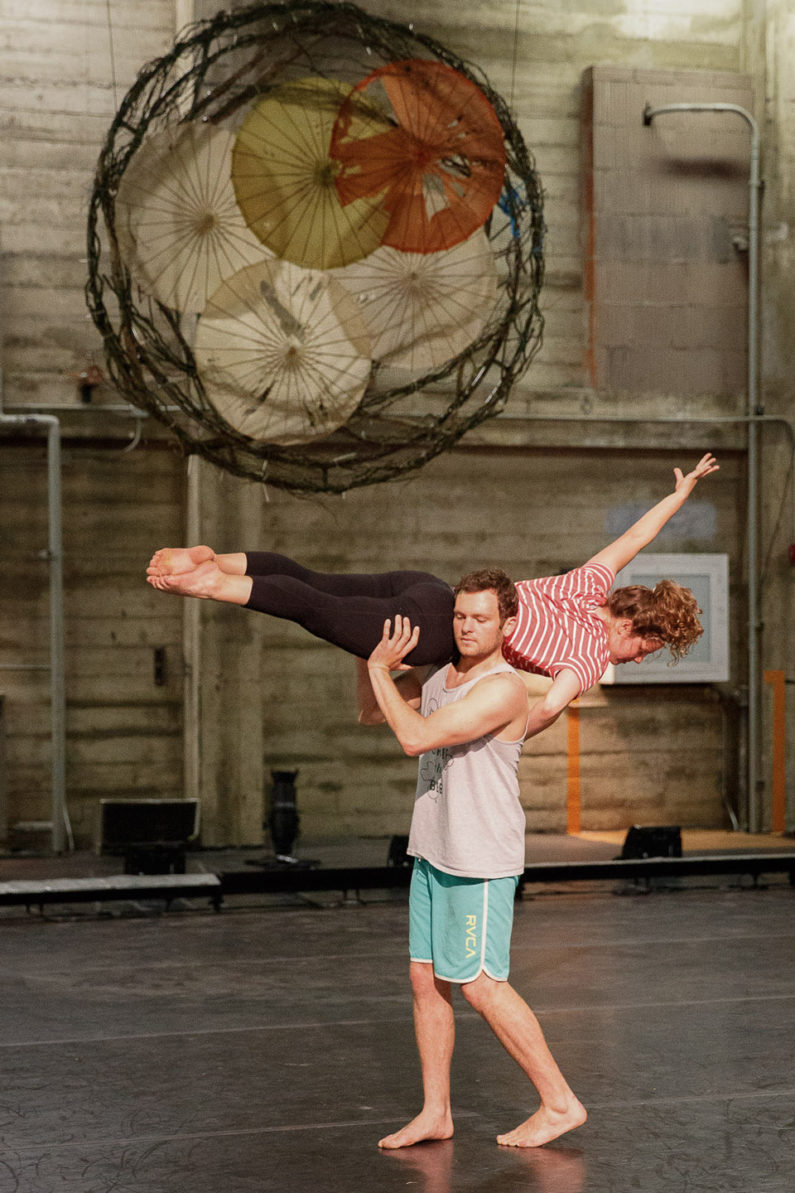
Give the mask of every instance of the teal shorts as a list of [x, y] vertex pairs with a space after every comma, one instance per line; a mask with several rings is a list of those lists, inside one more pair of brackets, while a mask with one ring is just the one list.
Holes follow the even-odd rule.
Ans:
[[520, 876], [491, 879], [463, 878], [440, 871], [423, 859], [415, 858], [410, 890], [409, 909], [409, 946], [411, 961], [432, 963], [435, 977], [455, 983], [466, 983], [474, 980], [482, 971], [498, 982], [507, 980], [509, 972], [509, 956], [515, 894]]

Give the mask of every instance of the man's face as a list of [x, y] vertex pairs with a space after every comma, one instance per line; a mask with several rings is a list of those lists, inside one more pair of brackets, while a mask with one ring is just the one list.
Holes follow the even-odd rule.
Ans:
[[617, 664], [632, 662], [641, 663], [645, 658], [661, 649], [664, 644], [658, 639], [649, 637], [645, 638], [634, 633], [631, 620], [625, 618], [612, 626], [608, 633], [608, 644], [610, 652], [610, 663]]
[[515, 620], [511, 618], [501, 625], [498, 600], [494, 591], [486, 590], [481, 592], [459, 593], [456, 597], [453, 620], [454, 637], [461, 656], [467, 658], [486, 657], [502, 647], [503, 636], [507, 633]]

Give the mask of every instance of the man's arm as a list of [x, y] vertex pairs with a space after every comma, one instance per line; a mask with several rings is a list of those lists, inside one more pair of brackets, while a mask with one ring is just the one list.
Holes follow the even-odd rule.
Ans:
[[581, 688], [581, 681], [574, 671], [565, 667], [558, 673], [546, 694], [531, 704], [526, 739], [535, 736], [555, 722], [567, 706], [579, 695]]
[[674, 514], [681, 508], [692, 492], [699, 480], [717, 470], [719, 466], [711, 454], [707, 452], [690, 473], [684, 476], [680, 468], [674, 469], [676, 483], [674, 491], [645, 514], [620, 537], [589, 560], [590, 564], [603, 564], [616, 574], [631, 562], [640, 551], [651, 543]]
[[476, 684], [465, 697], [424, 717], [405, 701], [391, 673], [414, 645], [410, 641], [411, 629], [408, 619], [397, 616], [393, 631], [389, 621], [385, 622], [384, 635], [368, 660], [368, 672], [374, 696], [384, 718], [407, 755], [414, 756], [438, 747], [465, 744], [489, 733], [498, 732], [515, 722], [519, 724], [517, 736], [523, 732], [526, 713], [526, 698], [523, 691], [509, 675], [488, 676]]
[[[356, 658], [357, 678], [357, 703], [359, 724], [371, 726], [386, 724], [385, 719], [375, 697], [369, 675], [367, 661]], [[413, 708], [419, 708], [421, 700], [422, 675], [413, 670], [398, 678], [396, 685], [403, 700]]]

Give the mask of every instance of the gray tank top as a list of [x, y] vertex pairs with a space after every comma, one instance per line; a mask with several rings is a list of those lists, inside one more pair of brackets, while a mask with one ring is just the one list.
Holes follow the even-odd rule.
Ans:
[[[417, 788], [407, 853], [423, 858], [440, 870], [460, 877], [487, 878], [507, 877], [523, 873], [525, 862], [525, 815], [520, 802], [517, 769], [524, 737], [516, 741], [501, 741], [489, 734], [464, 745], [437, 748], [419, 756]], [[423, 683], [421, 709], [423, 717], [464, 697], [484, 675], [451, 690], [444, 687], [448, 669], [446, 665], [435, 672]], [[486, 674], [517, 674], [508, 664], [502, 663]]]

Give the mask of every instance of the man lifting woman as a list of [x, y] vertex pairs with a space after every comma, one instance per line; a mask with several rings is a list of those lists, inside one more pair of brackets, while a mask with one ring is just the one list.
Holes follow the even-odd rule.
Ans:
[[[697, 602], [691, 591], [668, 579], [652, 588], [635, 585], [611, 590], [617, 574], [657, 537], [660, 531], [689, 498], [699, 481], [719, 468], [713, 455], [707, 452], [689, 474], [676, 467], [674, 489], [615, 540], [579, 567], [563, 575], [518, 582], [519, 610], [515, 627], [503, 646], [504, 659], [515, 668], [552, 677], [553, 683], [531, 708], [527, 737], [536, 735], [557, 719], [570, 702], [600, 679], [609, 664], [637, 662], [667, 646], [675, 660], [685, 654], [702, 633]], [[154, 553], [147, 570], [147, 581], [160, 591], [235, 604], [298, 623], [315, 636], [366, 660], [381, 639], [385, 620], [406, 617], [414, 629], [413, 644], [404, 661], [409, 666], [446, 663], [455, 653], [452, 626], [454, 595], [451, 585], [429, 573], [402, 570], [376, 574], [334, 574], [313, 572], [285, 556], [269, 552], [215, 553], [209, 546], [165, 548]]]

